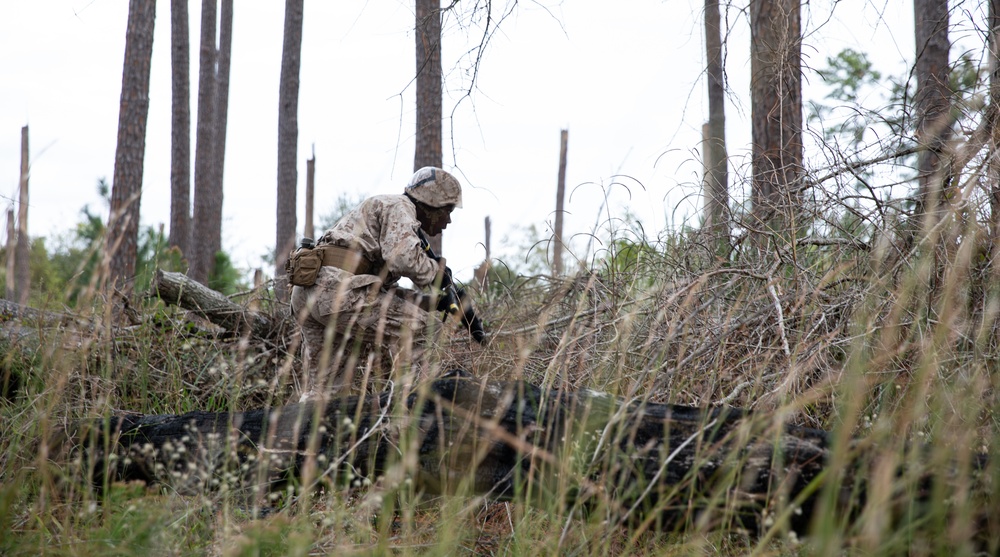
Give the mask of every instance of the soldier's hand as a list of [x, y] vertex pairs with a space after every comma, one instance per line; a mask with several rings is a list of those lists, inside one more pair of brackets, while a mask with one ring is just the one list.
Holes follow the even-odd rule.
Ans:
[[438, 260], [438, 274], [435, 282], [442, 290], [446, 290], [453, 285], [453, 281], [452, 272], [450, 268], [446, 266], [446, 261], [443, 257]]
[[453, 295], [454, 289], [448, 289], [441, 292], [441, 295], [438, 300], [436, 308], [438, 312], [445, 312], [452, 313], [456, 311], [458, 302]]

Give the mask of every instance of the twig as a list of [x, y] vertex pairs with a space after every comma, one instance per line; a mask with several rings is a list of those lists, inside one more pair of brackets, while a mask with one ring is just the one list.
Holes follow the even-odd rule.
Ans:
[[726, 405], [733, 400], [747, 387], [757, 382], [762, 382], [773, 378], [778, 374], [772, 373], [753, 380], [748, 380], [736, 385], [729, 395], [720, 400], [713, 403], [713, 405], [718, 406]]
[[777, 319], [780, 337], [782, 344], [782, 349], [786, 356], [790, 356], [790, 350], [786, 335], [783, 316], [783, 312], [780, 301], [773, 283], [769, 283], [767, 287], [768, 291], [771, 295], [774, 302], [777, 313]]
[[816, 237], [801, 238], [796, 241], [797, 245], [831, 246], [832, 245], [846, 245], [870, 252], [871, 248], [869, 244], [855, 238], [838, 238]]

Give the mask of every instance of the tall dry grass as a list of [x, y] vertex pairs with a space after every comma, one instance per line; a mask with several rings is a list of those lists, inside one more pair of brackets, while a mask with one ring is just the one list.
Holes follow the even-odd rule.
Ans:
[[[435, 348], [432, 371], [461, 367], [478, 376], [500, 380], [523, 379], [548, 389], [598, 389], [622, 398], [703, 406], [733, 406], [748, 409], [767, 423], [790, 423], [831, 431], [833, 447], [826, 477], [811, 488], [820, 494], [810, 532], [793, 532], [788, 526], [796, 501], [778, 503], [754, 533], [734, 527], [731, 491], [720, 491], [692, 506], [682, 487], [659, 504], [681, 510], [683, 529], [657, 532], [654, 523], [625, 521], [612, 496], [587, 511], [572, 505], [571, 481], [539, 496], [531, 487], [510, 503], [468, 495], [430, 497], [415, 488], [412, 433], [403, 416], [397, 461], [382, 478], [361, 478], [344, 469], [304, 490], [293, 481], [277, 491], [254, 490], [238, 474], [194, 493], [168, 478], [158, 486], [110, 484], [97, 491], [89, 484], [95, 462], [85, 454], [52, 454], [53, 440], [69, 425], [126, 411], [156, 414], [196, 410], [235, 411], [290, 401], [299, 364], [291, 345], [215, 338], [183, 311], [146, 299], [132, 323], [115, 318], [115, 302], [91, 295], [84, 326], [29, 319], [9, 322], [4, 344], [4, 377], [13, 387], [2, 402], [0, 446], [0, 553], [11, 555], [202, 554], [236, 555], [346, 553], [405, 554], [878, 554], [994, 554], [1000, 549], [995, 462], [986, 458], [997, 444], [998, 276], [987, 235], [969, 215], [977, 205], [970, 195], [940, 222], [914, 231], [889, 218], [852, 229], [843, 224], [843, 211], [816, 211], [812, 232], [791, 242], [739, 243], [727, 260], [716, 259], [711, 242], [692, 231], [639, 241], [617, 242], [572, 276], [487, 285], [476, 298], [494, 338], [483, 348], [458, 333]], [[554, 471], [568, 478], [583, 478], [594, 471], [568, 457]]]

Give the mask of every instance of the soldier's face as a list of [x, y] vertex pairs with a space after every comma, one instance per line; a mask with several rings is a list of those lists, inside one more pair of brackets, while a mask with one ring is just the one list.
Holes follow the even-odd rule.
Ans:
[[453, 209], [452, 205], [441, 208], [426, 207], [422, 215], [418, 213], [418, 220], [420, 220], [422, 229], [430, 236], [434, 236], [440, 234], [447, 226], [451, 221], [450, 215]]

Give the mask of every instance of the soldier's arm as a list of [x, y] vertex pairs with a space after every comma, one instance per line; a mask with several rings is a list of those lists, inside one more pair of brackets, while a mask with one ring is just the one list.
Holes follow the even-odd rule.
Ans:
[[427, 255], [422, 248], [418, 234], [419, 223], [411, 206], [401, 204], [386, 208], [380, 241], [384, 261], [390, 273], [409, 278], [416, 286], [423, 287], [432, 284], [438, 272], [438, 263]]

